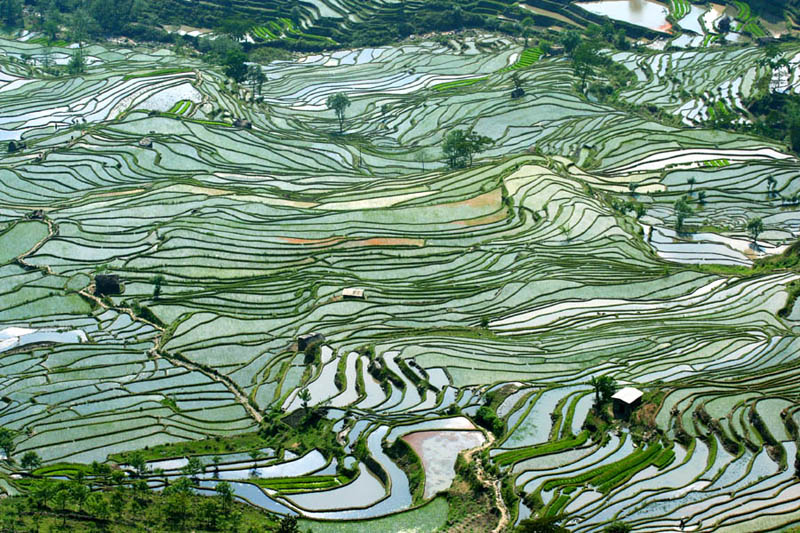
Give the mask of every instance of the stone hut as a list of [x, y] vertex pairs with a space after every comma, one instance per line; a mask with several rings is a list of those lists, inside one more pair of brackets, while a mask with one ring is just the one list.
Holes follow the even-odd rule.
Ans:
[[625, 387], [612, 396], [614, 417], [622, 419], [628, 419], [632, 413], [641, 403], [643, 392], [632, 387]]

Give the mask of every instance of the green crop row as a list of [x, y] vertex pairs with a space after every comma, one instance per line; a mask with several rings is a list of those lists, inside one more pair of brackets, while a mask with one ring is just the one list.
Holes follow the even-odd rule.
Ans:
[[670, 449], [665, 451], [659, 442], [644, 448], [640, 448], [625, 458], [610, 464], [598, 467], [573, 477], [552, 479], [544, 484], [543, 489], [547, 491], [557, 488], [574, 485], [591, 484], [597, 487], [603, 493], [607, 492], [636, 473], [653, 464], [668, 464], [668, 460], [659, 456], [663, 452], [674, 452]]
[[531, 458], [558, 452], [583, 445], [588, 439], [589, 435], [589, 431], [583, 431], [577, 436], [559, 440], [532, 447], [506, 452], [499, 454], [493, 458], [494, 462], [502, 466], [507, 465]]
[[691, 9], [691, 4], [686, 0], [671, 0], [671, 7], [672, 13], [675, 19], [679, 20], [688, 15]]
[[471, 85], [481, 81], [485, 81], [488, 77], [483, 77], [479, 78], [476, 78], [460, 80], [456, 80], [439, 84], [432, 88], [437, 91], [441, 91], [457, 87], [462, 87]]
[[535, 47], [533, 48], [529, 48], [523, 51], [517, 61], [513, 64], [500, 70], [499, 72], [506, 72], [529, 67], [538, 61], [544, 53], [542, 49]]

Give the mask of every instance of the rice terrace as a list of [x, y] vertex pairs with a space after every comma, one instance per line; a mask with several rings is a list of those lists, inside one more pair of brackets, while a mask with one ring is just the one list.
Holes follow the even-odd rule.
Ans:
[[800, 3], [796, 0], [524, 0], [0, 0], [0, 532], [279, 532], [284, 533], [799, 532], [800, 523]]

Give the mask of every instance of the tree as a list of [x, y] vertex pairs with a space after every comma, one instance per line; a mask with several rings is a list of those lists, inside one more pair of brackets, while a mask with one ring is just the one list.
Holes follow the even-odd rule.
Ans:
[[216, 484], [215, 490], [218, 495], [220, 499], [222, 511], [226, 514], [228, 514], [232, 508], [234, 499], [234, 494], [233, 490], [231, 486], [228, 482], [223, 481]]
[[48, 506], [48, 502], [52, 499], [55, 494], [57, 488], [56, 484], [49, 480], [36, 480], [32, 485], [28, 495], [31, 501], [39, 508], [45, 508]]
[[693, 188], [696, 182], [696, 179], [693, 177], [689, 177], [687, 180], [687, 182], [690, 187], [689, 195], [693, 193]]
[[310, 391], [306, 387], [300, 391], [299, 396], [301, 400], [304, 411], [308, 414], [309, 408], [309, 404], [312, 399]]
[[73, 75], [77, 75], [85, 72], [86, 62], [82, 49], [79, 49], [74, 52], [67, 66], [67, 70], [69, 74]]
[[226, 35], [235, 40], [240, 40], [249, 32], [252, 27], [252, 23], [243, 17], [229, 17], [221, 20], [216, 33]]
[[41, 459], [36, 452], [32, 451], [27, 451], [23, 456], [20, 462], [22, 468], [31, 472], [40, 467], [42, 462]]
[[154, 286], [153, 295], [153, 300], [158, 300], [160, 296], [162, 286], [164, 279], [163, 275], [158, 274], [151, 280]]
[[71, 502], [71, 495], [68, 486], [64, 481], [57, 486], [52, 498], [53, 502], [57, 509], [63, 513], [63, 520], [62, 525], [66, 525], [66, 512]]
[[0, 20], [5, 27], [14, 28], [21, 26], [23, 23], [23, 9], [22, 0], [3, 0], [0, 4]]
[[196, 457], [190, 457], [187, 463], [181, 470], [182, 474], [190, 478], [195, 479], [198, 475], [204, 471], [204, 465], [200, 459]]
[[133, 453], [131, 457], [129, 462], [131, 467], [133, 467], [137, 476], [140, 477], [144, 476], [147, 472], [148, 468], [147, 463], [142, 452], [138, 451]]
[[590, 385], [594, 388], [595, 396], [595, 403], [598, 407], [609, 400], [616, 391], [616, 381], [610, 376], [604, 375], [599, 377], [593, 376], [590, 380]]
[[762, 219], [759, 217], [749, 218], [746, 225], [746, 227], [749, 235], [752, 237], [754, 246], [757, 246], [757, 242], [758, 236], [762, 233], [764, 228]]
[[287, 516], [282, 519], [276, 533], [301, 533], [299, 526], [297, 522], [297, 518], [292, 516]]
[[472, 164], [474, 155], [483, 151], [492, 141], [487, 137], [479, 135], [473, 132], [466, 133], [462, 130], [452, 130], [445, 136], [442, 150], [448, 161], [448, 165], [453, 169], [465, 167]]
[[[257, 467], [257, 463], [258, 459], [262, 457], [263, 453], [259, 450], [257, 449], [249, 452], [250, 457], [253, 461], [253, 469], [254, 471]], [[306, 390], [308, 389], [303, 389]]]
[[674, 206], [676, 218], [676, 228], [678, 232], [682, 231], [684, 222], [687, 217], [692, 215], [693, 211], [689, 203], [685, 197], [681, 197], [675, 202]]
[[351, 102], [345, 93], [336, 93], [328, 97], [326, 103], [327, 107], [334, 110], [339, 121], [340, 129], [340, 133], [343, 133], [343, 128], [346, 109], [351, 105]]
[[261, 95], [263, 84], [267, 79], [260, 65], [249, 65], [247, 77], [252, 85], [251, 102], [255, 102], [256, 92], [260, 93]]
[[730, 32], [731, 28], [731, 19], [726, 16], [721, 18], [717, 24], [718, 31], [722, 34], [726, 34]]
[[98, 492], [89, 494], [86, 500], [85, 505], [88, 514], [95, 518], [106, 519], [110, 514], [110, 508], [109, 503], [105, 496]]
[[514, 533], [571, 533], [566, 529], [557, 524], [565, 518], [558, 516], [542, 516], [544, 517], [533, 518], [529, 518], [521, 521], [518, 526], [514, 529]]
[[216, 475], [220, 474], [219, 473], [219, 465], [222, 461], [222, 459], [219, 455], [215, 455], [214, 457], [213, 455], [212, 462], [213, 462]]
[[511, 80], [515, 89], [521, 89], [522, 87], [522, 82], [517, 72], [513, 72], [511, 76]]
[[116, 0], [112, 3], [107, 0], [93, 0], [88, 6], [89, 14], [94, 21], [96, 21], [95, 27], [98, 32], [105, 34], [112, 34], [120, 32], [124, 26], [130, 22], [131, 15], [133, 4], [133, 0]]
[[81, 482], [76, 481], [70, 483], [69, 488], [70, 499], [76, 503], [78, 507], [78, 510], [82, 510], [83, 506], [91, 492], [89, 488]]
[[11, 456], [15, 447], [14, 443], [14, 439], [15, 433], [7, 428], [0, 427], [0, 452], [5, 456], [6, 460], [11, 461]]
[[772, 196], [775, 192], [775, 188], [777, 184], [777, 183], [776, 179], [772, 176], [768, 176], [766, 179], [768, 187], [768, 193]]
[[575, 30], [568, 30], [568, 31], [561, 33], [560, 41], [564, 48], [567, 54], [571, 54], [578, 46], [581, 42], [581, 37], [579, 33]]
[[581, 79], [582, 86], [585, 86], [586, 78], [593, 73], [593, 66], [600, 64], [602, 59], [597, 52], [597, 48], [595, 44], [590, 42], [581, 42], [574, 50], [572, 54], [572, 58], [575, 75]]
[[224, 57], [223, 63], [225, 75], [240, 83], [246, 79], [248, 68], [245, 63], [247, 60], [247, 55], [240, 50], [234, 50], [229, 50]]

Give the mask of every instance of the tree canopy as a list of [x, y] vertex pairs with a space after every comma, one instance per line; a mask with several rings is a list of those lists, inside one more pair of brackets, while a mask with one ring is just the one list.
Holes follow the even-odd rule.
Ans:
[[341, 133], [343, 132], [345, 113], [346, 109], [352, 104], [350, 100], [345, 93], [336, 93], [328, 97], [326, 103], [328, 108], [334, 110], [338, 119]]
[[448, 165], [453, 169], [462, 168], [472, 165], [474, 155], [483, 151], [493, 142], [490, 138], [476, 134], [475, 132], [466, 132], [463, 130], [452, 130], [445, 136], [442, 148], [443, 152], [448, 161]]

